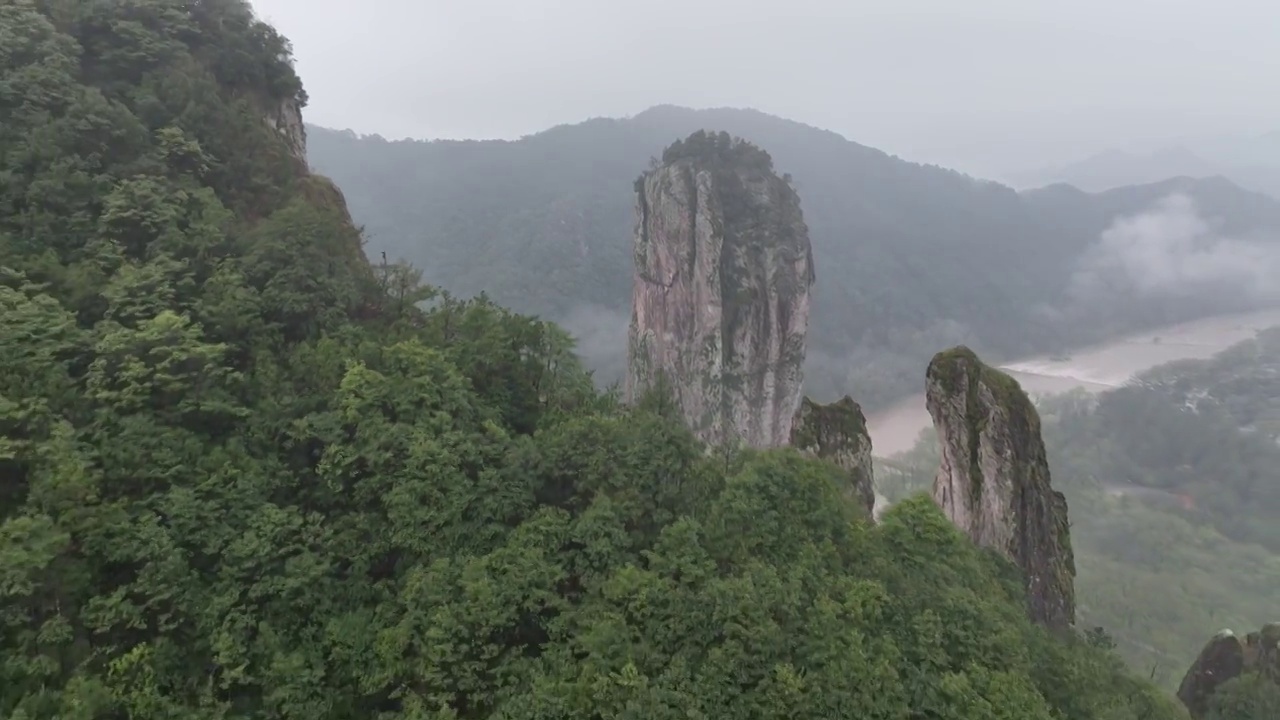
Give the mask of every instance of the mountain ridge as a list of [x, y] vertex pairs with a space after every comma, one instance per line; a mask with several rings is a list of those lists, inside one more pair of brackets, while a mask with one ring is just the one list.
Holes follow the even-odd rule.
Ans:
[[580, 351], [603, 381], [621, 378], [629, 285], [633, 179], [669, 143], [698, 129], [725, 131], [763, 147], [797, 190], [811, 230], [819, 280], [815, 286], [813, 347], [806, 372], [814, 398], [829, 400], [848, 393], [871, 410], [909, 393], [936, 348], [966, 343], [993, 360], [1055, 350], [1159, 322], [1248, 304], [1248, 299], [1220, 299], [1080, 302], [1069, 295], [1079, 260], [1116, 219], [1151, 211], [1170, 191], [1185, 193], [1207, 216], [1226, 216], [1226, 227], [1237, 234], [1280, 234], [1280, 203], [1212, 182], [1190, 181], [1113, 194], [1055, 197], [1053, 193], [1025, 193], [950, 169], [908, 161], [824, 130], [756, 110], [687, 108], [661, 104], [626, 118], [601, 118], [557, 126], [515, 141], [387, 140], [309, 126], [312, 165], [346, 189], [354, 217], [370, 231], [369, 249], [409, 260], [424, 270], [424, 279], [462, 296], [489, 293], [495, 300], [559, 322], [580, 338]]
[[[1222, 147], [1218, 148], [1206, 144], [1182, 143], [1158, 147], [1149, 151], [1104, 150], [1077, 161], [1020, 173], [1010, 179], [1023, 190], [1059, 182], [1065, 182], [1093, 192], [1100, 192], [1129, 185], [1153, 183], [1176, 177], [1190, 177], [1204, 179], [1221, 176], [1248, 190], [1265, 194], [1273, 198], [1280, 198], [1280, 166], [1276, 165], [1276, 154], [1266, 150], [1278, 132], [1246, 141], [1241, 148]], [[1245, 148], [1253, 147], [1257, 153], [1249, 153]]]

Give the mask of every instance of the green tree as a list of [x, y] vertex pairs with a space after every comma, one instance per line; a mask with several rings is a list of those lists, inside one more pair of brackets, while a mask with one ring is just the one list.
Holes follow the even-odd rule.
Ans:
[[1262, 720], [1280, 715], [1280, 687], [1269, 678], [1259, 674], [1252, 674], [1229, 681], [1217, 689], [1210, 700], [1209, 709], [1205, 720]]
[[968, 543], [927, 499], [908, 499], [875, 526], [844, 498], [830, 467], [787, 450], [709, 454], [656, 398], [629, 408], [595, 389], [566, 330], [480, 298], [463, 302], [428, 284], [407, 264], [370, 265], [336, 186], [309, 172], [274, 123], [306, 102], [285, 42], [240, 0], [131, 0], [108, 3], [18, 0], [0, 6], [0, 347], [0, 716], [11, 718], [298, 718], [760, 718], [1179, 718], [1174, 710], [1103, 648], [1046, 636], [1027, 622], [1008, 569]]

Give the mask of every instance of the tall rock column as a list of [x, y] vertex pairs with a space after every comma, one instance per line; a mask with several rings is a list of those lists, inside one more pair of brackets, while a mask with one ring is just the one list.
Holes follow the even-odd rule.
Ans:
[[1070, 542], [1066, 499], [1052, 489], [1038, 413], [1016, 380], [985, 364], [968, 348], [960, 347], [937, 354], [928, 367], [926, 401], [938, 435], [941, 463], [933, 488], [933, 497], [951, 520], [977, 544], [997, 551], [1020, 568], [1024, 576], [1029, 614], [1034, 622], [1058, 629], [1074, 624], [1074, 561]]
[[693, 432], [706, 443], [772, 447], [787, 445], [800, 400], [809, 316], [809, 290], [815, 278], [810, 243], [797, 196], [789, 183], [774, 172], [769, 154], [751, 144], [722, 134], [699, 132], [667, 148], [659, 165], [638, 178], [634, 246], [635, 270], [625, 393], [632, 401], [661, 380]]

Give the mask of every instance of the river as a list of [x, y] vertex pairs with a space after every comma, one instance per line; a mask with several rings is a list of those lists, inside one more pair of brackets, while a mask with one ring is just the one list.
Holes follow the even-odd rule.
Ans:
[[[1280, 308], [1237, 314], [1216, 316], [1149, 330], [1071, 352], [1068, 358], [1053, 359], [1043, 356], [1003, 364], [998, 367], [1017, 379], [1031, 396], [1066, 392], [1076, 388], [1099, 392], [1120, 386], [1137, 374], [1156, 366], [1177, 360], [1208, 358], [1237, 343], [1253, 337], [1260, 330], [1280, 325]], [[905, 399], [868, 417], [868, 427], [876, 457], [885, 457], [910, 450], [923, 430], [932, 426], [922, 393]]]

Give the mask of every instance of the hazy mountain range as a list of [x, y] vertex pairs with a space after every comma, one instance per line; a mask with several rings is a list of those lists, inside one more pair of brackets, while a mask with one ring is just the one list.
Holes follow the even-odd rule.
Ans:
[[1089, 191], [1100, 191], [1127, 185], [1150, 183], [1177, 177], [1207, 178], [1221, 176], [1247, 189], [1280, 198], [1280, 132], [1252, 138], [1216, 138], [1186, 141], [1147, 149], [1107, 150], [1073, 163], [1021, 173], [1010, 178], [1018, 187], [1034, 187], [1061, 182]]
[[557, 320], [579, 336], [581, 351], [603, 380], [618, 377], [623, 356], [631, 286], [634, 179], [666, 145], [698, 129], [724, 130], [752, 141], [772, 154], [777, 169], [793, 178], [811, 234], [817, 271], [808, 371], [811, 392], [824, 397], [847, 392], [871, 408], [918, 389], [927, 358], [941, 346], [964, 342], [995, 358], [1055, 350], [1138, 327], [1276, 301], [1280, 258], [1272, 239], [1280, 233], [1280, 202], [1219, 177], [1171, 179], [1093, 194], [1062, 184], [1024, 193], [943, 168], [912, 163], [818, 128], [751, 110], [656, 107], [628, 119], [595, 119], [558, 127], [514, 141], [396, 141], [311, 126], [309, 161], [343, 188], [355, 218], [366, 226], [369, 254], [408, 259], [423, 269], [427, 280], [463, 296], [485, 292], [501, 303]]

